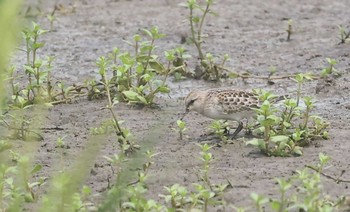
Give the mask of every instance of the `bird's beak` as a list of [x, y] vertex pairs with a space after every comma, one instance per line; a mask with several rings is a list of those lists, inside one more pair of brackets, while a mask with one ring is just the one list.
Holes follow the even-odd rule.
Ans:
[[188, 107], [187, 109], [186, 107], [186, 111], [182, 116], [180, 120], [184, 120], [183, 119], [187, 114], [189, 111]]

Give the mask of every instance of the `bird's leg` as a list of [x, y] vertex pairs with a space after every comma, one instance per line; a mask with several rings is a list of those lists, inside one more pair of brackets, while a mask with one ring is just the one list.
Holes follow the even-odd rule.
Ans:
[[237, 135], [243, 128], [243, 122], [241, 121], [239, 121], [239, 125], [238, 126], [233, 134], [232, 139], [234, 139]]

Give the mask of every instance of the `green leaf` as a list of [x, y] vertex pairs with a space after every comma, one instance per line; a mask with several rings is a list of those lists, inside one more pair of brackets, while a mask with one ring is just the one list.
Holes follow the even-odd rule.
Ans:
[[151, 68], [155, 70], [158, 74], [163, 74], [165, 70], [165, 68], [162, 64], [157, 61], [150, 61], [149, 64]]
[[141, 102], [146, 105], [150, 104], [149, 103], [143, 96], [139, 95], [137, 95], [137, 99]]
[[132, 100], [136, 100], [138, 95], [136, 92], [128, 90], [129, 91], [124, 91], [123, 93], [127, 99]]
[[338, 62], [334, 59], [328, 58], [326, 58], [327, 62], [331, 65], [336, 65], [337, 63]]
[[289, 137], [288, 136], [280, 135], [276, 135], [278, 136], [274, 136], [270, 138], [271, 141], [275, 143], [286, 141], [290, 140], [289, 139]]
[[170, 91], [170, 89], [166, 86], [161, 86], [157, 88], [157, 91], [163, 93], [169, 93]]
[[29, 74], [35, 74], [35, 71], [31, 66], [27, 65], [22, 66], [25, 68], [25, 73], [27, 74], [31, 73]]
[[283, 179], [277, 179], [277, 181], [280, 187], [281, 191], [285, 192], [287, 190], [290, 188], [291, 188], [292, 184], [288, 181], [286, 181], [286, 180], [282, 178]]
[[267, 203], [269, 201], [268, 198], [265, 197], [261, 195], [255, 193], [251, 193], [250, 197], [258, 204], [261, 205]]
[[302, 149], [302, 147], [296, 146], [293, 151], [296, 155], [300, 155], [299, 156], [303, 154]]
[[164, 54], [166, 58], [168, 61], [172, 61], [175, 60], [175, 55], [173, 51], [165, 51]]
[[153, 38], [153, 36], [151, 32], [152, 31], [150, 31], [146, 29], [141, 30], [148, 36], [151, 38]]
[[277, 200], [273, 200], [270, 204], [272, 209], [275, 211], [279, 211], [281, 207], [282, 204], [278, 201]]
[[44, 43], [34, 43], [32, 46], [33, 49], [38, 49], [44, 46], [46, 44]]
[[261, 142], [264, 142], [263, 139], [259, 139], [255, 138], [246, 142], [246, 145], [250, 145], [248, 144], [255, 146], [260, 146]]
[[137, 34], [135, 36], [134, 34], [134, 38], [133, 36], [135, 42], [137, 42], [141, 41], [141, 36]]
[[291, 123], [284, 121], [283, 124], [286, 128], [288, 128], [292, 126]]
[[33, 169], [32, 169], [30, 173], [33, 175], [34, 174], [38, 172], [42, 169], [42, 166], [38, 164], [36, 164]]
[[330, 159], [330, 157], [329, 156], [322, 153], [319, 153], [319, 159], [322, 165], [323, 163], [323, 165], [326, 164]]
[[192, 19], [193, 22], [195, 23], [199, 23], [200, 19], [198, 16], [194, 16]]

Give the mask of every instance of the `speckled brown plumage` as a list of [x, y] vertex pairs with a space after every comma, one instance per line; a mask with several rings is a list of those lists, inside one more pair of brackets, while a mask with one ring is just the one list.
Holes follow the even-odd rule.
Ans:
[[259, 104], [259, 98], [255, 93], [241, 90], [237, 89], [232, 89], [228, 88], [226, 89], [221, 89], [197, 90], [193, 91], [189, 93], [185, 100], [186, 106], [186, 111], [195, 111], [207, 117], [214, 119], [233, 120], [239, 122], [240, 126], [239, 127], [234, 134], [236, 135], [241, 129], [243, 124], [242, 123], [242, 119], [250, 119], [254, 114], [253, 108], [257, 108]]

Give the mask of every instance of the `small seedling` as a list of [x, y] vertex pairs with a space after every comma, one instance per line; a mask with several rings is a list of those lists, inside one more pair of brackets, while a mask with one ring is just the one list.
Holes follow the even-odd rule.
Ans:
[[185, 122], [181, 120], [177, 120], [177, 128], [172, 128], [173, 130], [179, 134], [179, 140], [183, 140], [183, 136], [185, 131], [187, 130], [186, 126], [186, 122]]
[[101, 82], [104, 86], [108, 100], [106, 107], [110, 112], [112, 116], [112, 119], [110, 123], [112, 127], [117, 138], [116, 139], [118, 142], [123, 151], [123, 152], [127, 154], [132, 152], [136, 149], [138, 149], [138, 146], [134, 144], [131, 140], [131, 134], [129, 130], [121, 127], [120, 124], [121, 123], [116, 114], [113, 108], [117, 103], [118, 105], [118, 101], [112, 98], [111, 90], [110, 89], [112, 80], [108, 79], [107, 76], [107, 69], [109, 61], [104, 57], [100, 57], [96, 63], [99, 68], [99, 73], [101, 77]]
[[211, 10], [211, 6], [214, 4], [214, 0], [207, 0], [205, 5], [202, 5], [195, 0], [187, 0], [187, 2], [181, 5], [189, 9], [189, 21], [191, 36], [191, 41], [195, 46], [197, 50], [198, 54], [199, 66], [195, 70], [195, 78], [202, 78], [208, 80], [218, 81], [223, 75], [224, 67], [225, 62], [229, 59], [227, 54], [224, 55], [221, 63], [215, 61], [213, 56], [209, 53], [205, 54], [202, 49], [202, 44], [204, 41], [205, 36], [203, 33], [203, 28], [205, 20], [208, 14], [217, 15]]
[[251, 200], [252, 198], [254, 202], [257, 210], [257, 212], [261, 212], [265, 211], [263, 209], [263, 205], [269, 202], [269, 199], [261, 195], [255, 193], [251, 193], [250, 198], [251, 196]]
[[338, 44], [345, 44], [346, 42], [350, 37], [350, 29], [347, 33], [345, 29], [342, 25], [339, 25], [338, 28], [339, 29], [340, 43]]
[[57, 3], [54, 7], [54, 8], [51, 13], [47, 15], [47, 19], [49, 20], [50, 24], [50, 32], [54, 31], [53, 30], [53, 26], [54, 22], [56, 19], [55, 13], [58, 8]]
[[202, 145], [198, 144], [198, 145], [201, 149], [200, 155], [201, 155], [200, 159], [202, 160], [203, 164], [203, 166], [201, 172], [201, 177], [200, 175], [201, 180], [203, 180], [208, 187], [209, 188], [211, 188], [211, 184], [209, 180], [209, 166], [212, 161], [213, 157], [212, 153], [209, 152], [209, 150], [213, 147], [206, 144]]
[[337, 63], [338, 62], [334, 59], [328, 58], [326, 58], [326, 60], [328, 64], [328, 66], [323, 69], [322, 69], [321, 73], [321, 77], [326, 78], [324, 77], [331, 76], [338, 77], [340, 76], [340, 72], [334, 67]]
[[292, 23], [293, 23], [292, 19], [289, 19], [288, 22], [287, 31], [286, 29], [287, 35], [287, 41], [290, 41], [291, 40], [291, 36], [293, 32], [292, 29]]
[[229, 125], [228, 127], [228, 123], [229, 122], [220, 120], [216, 120], [212, 122], [210, 126], [210, 129], [214, 130], [214, 134], [219, 137], [221, 141], [225, 144], [228, 142], [228, 134], [230, 130]]
[[[195, 45], [197, 49], [198, 53], [198, 56], [201, 61], [204, 60], [204, 55], [202, 51], [201, 45], [203, 42], [203, 37], [202, 30], [205, 18], [206, 18], [207, 14], [211, 13], [213, 14], [210, 10], [211, 5], [213, 4], [213, 0], [210, 0], [206, 1], [206, 4], [203, 8], [202, 6], [198, 4], [196, 0], [188, 0], [186, 4], [181, 4], [184, 6], [188, 8], [190, 14], [189, 19], [191, 31], [191, 40]], [[196, 16], [194, 13], [195, 10], [197, 10], [197, 9], [203, 12], [200, 16]]]
[[169, 70], [169, 74], [171, 74], [175, 77], [175, 81], [179, 81], [186, 78], [187, 77], [193, 77], [193, 74], [188, 70], [186, 60], [187, 59], [191, 57], [183, 47], [177, 47], [177, 48], [167, 51], [164, 52], [165, 56], [168, 61], [167, 69]]

